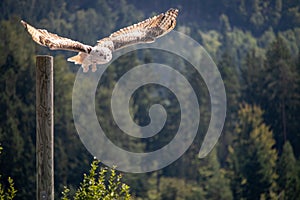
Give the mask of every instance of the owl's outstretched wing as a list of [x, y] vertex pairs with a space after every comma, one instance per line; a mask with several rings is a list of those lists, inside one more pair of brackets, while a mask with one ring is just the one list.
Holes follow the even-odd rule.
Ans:
[[21, 22], [32, 38], [35, 42], [43, 46], [49, 47], [52, 50], [67, 50], [79, 52], [90, 53], [92, 47], [70, 39], [59, 36], [56, 34], [51, 33], [44, 29], [37, 29], [25, 22], [26, 21], [21, 20]]
[[136, 24], [130, 26], [119, 30], [113, 33], [108, 37], [102, 39], [98, 41], [97, 45], [102, 46], [108, 47], [112, 50], [117, 50], [124, 47], [135, 44], [140, 43], [150, 43], [155, 41], [155, 39], [164, 35], [173, 30], [176, 25], [176, 20], [178, 13], [178, 9], [170, 9], [166, 12], [161, 14], [145, 20]]

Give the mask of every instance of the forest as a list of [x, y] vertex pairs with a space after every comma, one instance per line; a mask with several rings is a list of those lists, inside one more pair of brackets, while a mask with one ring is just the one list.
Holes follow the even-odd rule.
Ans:
[[[191, 0], [187, 1], [173, 0], [148, 1], [134, 0], [46, 0], [1, 0], [0, 5], [0, 173], [0, 197], [2, 187], [7, 191], [12, 178], [16, 191], [16, 199], [30, 200], [36, 198], [36, 171], [35, 56], [44, 54], [54, 56], [54, 161], [55, 199], [61, 199], [65, 185], [73, 195], [83, 178], [90, 168], [93, 157], [81, 142], [75, 127], [72, 112], [72, 95], [74, 83], [79, 66], [66, 61], [74, 53], [63, 51], [51, 51], [34, 43], [20, 23], [21, 18], [34, 26], [92, 45], [98, 40], [117, 30], [172, 8], [180, 9], [175, 30], [189, 36], [202, 45], [212, 58], [221, 74], [225, 87], [227, 99], [226, 121], [217, 144], [206, 158], [198, 159], [198, 153], [210, 120], [210, 101], [208, 91], [202, 79], [189, 64], [171, 57], [171, 62], [180, 62], [185, 64], [184, 69], [179, 69], [193, 85], [202, 85], [197, 89], [201, 117], [200, 124], [196, 138], [187, 151], [177, 160], [168, 166], [156, 171], [144, 173], [116, 172], [122, 174], [122, 180], [129, 186], [132, 199], [160, 200], [210, 200], [269, 199], [295, 200], [300, 198], [300, 29], [300, 2], [296, 0]], [[133, 121], [142, 126], [149, 123], [148, 111], [150, 106], [158, 103], [164, 106], [168, 114], [175, 117], [167, 120], [162, 134], [146, 140], [138, 140], [125, 134], [116, 126], [110, 108], [112, 91], [116, 83], [124, 73], [137, 65], [151, 63], [160, 52], [131, 52], [120, 57], [108, 67], [100, 81], [96, 96], [96, 108], [98, 120], [113, 142], [122, 146], [126, 140], [125, 148], [134, 152], [148, 152], [160, 148], [172, 140], [174, 131], [178, 129], [180, 110], [177, 100], [169, 90], [155, 85], [148, 85], [139, 89], [131, 99], [131, 109]]]

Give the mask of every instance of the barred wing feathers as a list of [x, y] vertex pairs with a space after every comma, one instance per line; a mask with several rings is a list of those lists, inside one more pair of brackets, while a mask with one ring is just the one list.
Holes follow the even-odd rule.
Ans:
[[95, 55], [91, 55], [95, 51], [102, 47], [106, 47], [112, 52], [121, 48], [131, 45], [139, 43], [147, 43], [154, 42], [156, 38], [160, 37], [164, 35], [173, 30], [176, 25], [176, 20], [178, 13], [178, 9], [170, 9], [166, 12], [158, 15], [138, 23], [119, 30], [113, 33], [108, 37], [102, 39], [96, 42], [98, 43], [94, 47], [63, 37], [56, 35], [58, 34], [51, 33], [44, 29], [37, 29], [29, 24], [22, 20], [21, 22], [22, 24], [31, 36], [34, 41], [40, 45], [48, 47], [52, 50], [66, 50], [79, 52], [77, 55], [67, 59], [75, 64], [90, 65], [90, 63], [95, 64], [92, 60], [96, 60]]
[[161, 14], [145, 20], [136, 24], [130, 26], [119, 30], [113, 33], [108, 37], [98, 41], [97, 45], [101, 46], [105, 46], [113, 50], [117, 50], [124, 47], [135, 44], [140, 43], [147, 43], [154, 42], [156, 38], [160, 37], [164, 35], [173, 30], [176, 25], [176, 18], [178, 14], [178, 9], [170, 9], [166, 12]]
[[77, 41], [72, 40], [64, 37], [59, 36], [56, 34], [51, 33], [44, 29], [37, 29], [30, 25], [26, 22], [22, 20], [21, 22], [32, 38], [35, 42], [43, 46], [49, 47], [52, 50], [68, 50], [72, 51], [88, 53], [91, 51], [92, 47], [88, 45], [83, 44]]

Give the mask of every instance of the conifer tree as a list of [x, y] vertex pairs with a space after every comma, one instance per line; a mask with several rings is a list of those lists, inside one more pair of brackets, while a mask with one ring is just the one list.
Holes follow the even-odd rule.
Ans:
[[284, 142], [291, 137], [286, 133], [290, 133], [291, 135], [296, 134], [297, 130], [292, 129], [289, 127], [293, 127], [294, 119], [296, 115], [293, 112], [293, 108], [294, 102], [296, 98], [297, 78], [296, 74], [295, 66], [286, 43], [284, 41], [279, 35], [274, 42], [270, 46], [266, 53], [266, 61], [264, 65], [264, 69], [263, 73], [265, 74], [262, 80], [262, 88], [260, 94], [263, 100], [261, 104], [262, 108], [266, 111], [264, 116], [267, 124], [271, 125], [274, 130], [274, 135], [277, 142], [277, 146], [281, 149]]
[[31, 67], [35, 65], [28, 53], [33, 52], [33, 46], [26, 39], [26, 35], [20, 36], [21, 29], [18, 19], [14, 18], [10, 20], [2, 20], [0, 23], [0, 36], [3, 41], [0, 46], [0, 71], [1, 69], [0, 78], [1, 91], [0, 94], [0, 110], [1, 114], [0, 119], [0, 140], [5, 150], [0, 158], [0, 171], [4, 174], [3, 178], [7, 179], [8, 174], [14, 179], [15, 187], [18, 188], [17, 198], [28, 199], [32, 199], [35, 193], [35, 151], [33, 143], [35, 131], [35, 123], [34, 104], [31, 102], [35, 102], [33, 85], [34, 81]]
[[207, 157], [200, 161], [201, 164], [198, 170], [199, 174], [200, 174], [199, 183], [204, 192], [203, 191], [203, 196], [205, 196], [205, 199], [218, 200], [223, 200], [232, 199], [232, 193], [230, 187], [228, 178], [225, 175], [225, 170], [220, 167], [220, 164], [217, 157], [217, 152], [215, 148]]
[[[237, 113], [239, 108], [238, 104], [239, 104], [241, 97], [241, 86], [238, 75], [237, 69], [234, 63], [233, 59], [229, 54], [225, 52], [222, 56], [221, 59], [218, 64], [223, 81], [225, 85], [227, 104], [226, 108], [227, 112], [226, 121], [223, 129], [223, 133], [225, 133], [221, 136], [223, 139], [223, 141], [219, 146], [223, 158], [226, 157], [227, 156], [224, 156], [227, 152], [226, 148], [227, 144], [231, 142], [232, 138], [233, 129], [236, 122], [237, 117]], [[226, 159], [223, 159], [222, 162], [225, 160]]]
[[297, 165], [295, 155], [294, 157], [293, 149], [289, 141], [288, 141], [284, 144], [283, 149], [283, 151], [278, 163], [278, 176], [279, 174], [278, 183], [279, 189], [282, 195], [284, 200], [295, 199], [297, 199], [300, 195], [300, 185], [299, 168]]
[[243, 104], [238, 113], [238, 118], [239, 120], [236, 126], [235, 131], [236, 135], [232, 145], [229, 149], [229, 164], [231, 171], [231, 186], [233, 191], [234, 199], [259, 199], [261, 198], [274, 199], [276, 195], [275, 194], [277, 175], [275, 171], [277, 156], [276, 150], [274, 149], [275, 141], [269, 127], [265, 125], [262, 118], [263, 112], [259, 107], [246, 104]]

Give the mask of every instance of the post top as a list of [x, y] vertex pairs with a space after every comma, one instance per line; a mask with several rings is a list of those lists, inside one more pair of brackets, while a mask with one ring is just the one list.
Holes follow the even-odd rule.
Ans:
[[44, 57], [45, 58], [53, 58], [53, 56], [47, 55], [36, 55], [36, 58]]

